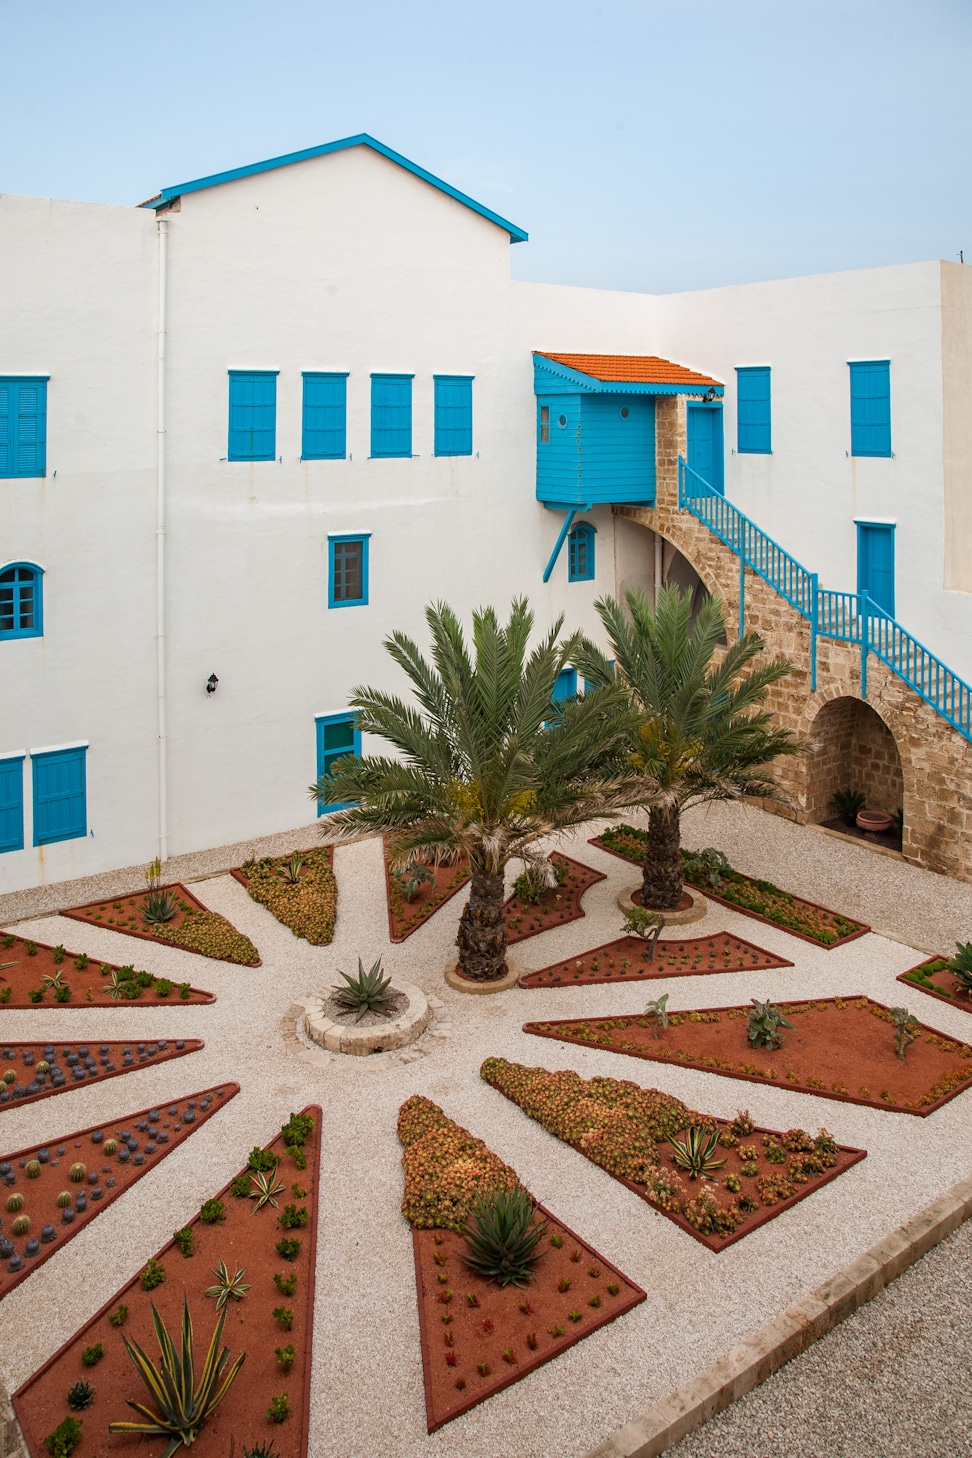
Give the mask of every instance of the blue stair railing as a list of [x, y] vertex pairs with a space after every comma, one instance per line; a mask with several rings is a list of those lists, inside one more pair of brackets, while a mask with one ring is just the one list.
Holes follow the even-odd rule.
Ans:
[[809, 621], [811, 632], [811, 691], [817, 690], [817, 637], [822, 636], [861, 645], [861, 695], [866, 699], [868, 653], [873, 653], [967, 740], [972, 741], [972, 688], [864, 593], [848, 593], [821, 589], [817, 578], [700, 476], [679, 456], [678, 469], [679, 508], [687, 510], [738, 556], [740, 567], [739, 606], [739, 632], [742, 637], [745, 619], [745, 567], [749, 567]]

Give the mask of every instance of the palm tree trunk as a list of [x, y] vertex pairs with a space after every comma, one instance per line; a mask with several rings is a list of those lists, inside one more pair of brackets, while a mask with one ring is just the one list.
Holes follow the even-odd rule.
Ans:
[[471, 859], [471, 887], [469, 901], [461, 916], [457, 938], [460, 974], [472, 980], [483, 981], [497, 980], [503, 976], [506, 953], [506, 928], [502, 910], [504, 899], [504, 877], [502, 872], [488, 872]]
[[680, 850], [680, 813], [677, 805], [651, 807], [649, 814], [649, 826], [647, 846], [643, 869], [641, 904], [646, 910], [667, 911], [676, 910], [680, 905], [683, 892], [683, 880]]

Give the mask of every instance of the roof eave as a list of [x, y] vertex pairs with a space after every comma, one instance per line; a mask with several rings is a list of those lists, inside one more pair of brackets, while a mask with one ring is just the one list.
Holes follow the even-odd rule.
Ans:
[[648, 382], [629, 382], [613, 380], [602, 380], [567, 366], [535, 350], [534, 361], [550, 372], [563, 378], [564, 382], [588, 393], [663, 395], [703, 395], [712, 389], [717, 397], [723, 397], [724, 386], [715, 382], [703, 381], [670, 383]]

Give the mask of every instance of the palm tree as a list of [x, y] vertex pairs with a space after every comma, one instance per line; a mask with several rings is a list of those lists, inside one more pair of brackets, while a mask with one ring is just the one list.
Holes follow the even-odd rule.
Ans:
[[770, 764], [777, 756], [798, 753], [804, 747], [785, 729], [772, 726], [770, 715], [762, 708], [769, 686], [789, 675], [793, 664], [781, 657], [744, 671], [764, 649], [763, 640], [751, 633], [715, 657], [724, 633], [721, 601], [706, 598], [693, 621], [690, 594], [671, 586], [660, 589], [656, 608], [642, 591], [626, 593], [628, 613], [610, 596], [595, 604], [610, 640], [615, 666], [588, 640], [574, 657], [588, 681], [605, 685], [615, 678], [626, 687], [632, 712], [628, 730], [630, 763], [645, 777], [642, 803], [650, 807], [648, 837], [643, 870], [642, 907], [660, 911], [677, 909], [684, 891], [680, 847], [680, 816], [692, 804], [734, 799], [747, 795], [775, 798], [780, 791]]
[[528, 655], [533, 616], [525, 600], [513, 601], [508, 624], [502, 625], [491, 607], [473, 614], [473, 661], [458, 616], [444, 603], [428, 607], [425, 614], [432, 640], [432, 664], [406, 635], [394, 631], [383, 645], [410, 681], [418, 708], [380, 690], [357, 687], [349, 701], [359, 729], [389, 741], [401, 757], [343, 756], [310, 790], [320, 804], [356, 802], [321, 821], [322, 834], [340, 839], [375, 831], [392, 833], [392, 852], [401, 862], [469, 860], [472, 889], [457, 932], [460, 974], [475, 981], [497, 980], [505, 973], [506, 929], [502, 912], [505, 865], [515, 856], [537, 866], [547, 863], [538, 841], [634, 802], [643, 794], [644, 774], [633, 775], [624, 760], [619, 714], [625, 693], [613, 683], [560, 704], [551, 699], [557, 675], [573, 660], [583, 641], [578, 633], [560, 640], [561, 618]]

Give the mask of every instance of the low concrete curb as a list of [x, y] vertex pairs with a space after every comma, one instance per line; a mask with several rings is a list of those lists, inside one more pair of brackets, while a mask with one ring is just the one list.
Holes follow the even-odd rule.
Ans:
[[642, 1416], [611, 1434], [584, 1458], [655, 1458], [754, 1388], [877, 1295], [887, 1285], [959, 1227], [972, 1213], [972, 1176], [959, 1183], [816, 1290], [717, 1361], [710, 1369], [683, 1385]]

